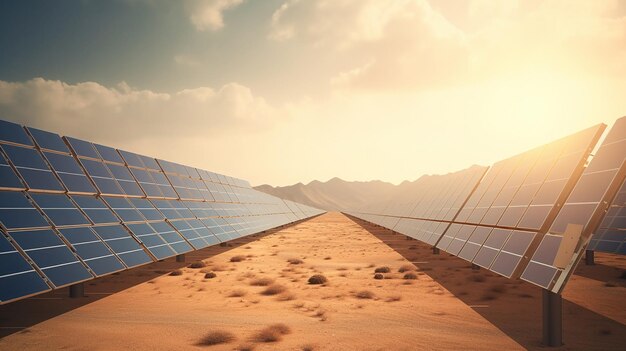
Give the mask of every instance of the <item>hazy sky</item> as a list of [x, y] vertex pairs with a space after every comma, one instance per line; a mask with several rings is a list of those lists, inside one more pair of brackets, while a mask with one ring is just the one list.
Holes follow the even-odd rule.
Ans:
[[568, 0], [557, 1], [469, 0], [192, 0], [40, 1], [0, 1], [0, 118], [250, 180], [254, 184], [280, 185], [339, 177], [349, 180], [379, 179], [394, 182], [415, 179], [425, 173], [447, 173], [475, 164], [488, 164], [601, 122], [611, 125], [616, 118], [626, 115], [626, 1]]

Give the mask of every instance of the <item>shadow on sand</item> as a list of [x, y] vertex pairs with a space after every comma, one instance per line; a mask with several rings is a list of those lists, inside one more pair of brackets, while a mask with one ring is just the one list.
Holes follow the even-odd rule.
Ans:
[[285, 226], [272, 229], [228, 242], [203, 249], [186, 253], [185, 262], [177, 262], [174, 257], [164, 260], [85, 282], [85, 296], [80, 298], [69, 298], [69, 287], [56, 290], [29, 298], [0, 306], [0, 339], [15, 333], [27, 333], [29, 327], [99, 300], [103, 298], [151, 280], [177, 269], [188, 266], [192, 262], [206, 259], [250, 243], [307, 220], [303, 220]]
[[[504, 278], [484, 269], [473, 270], [468, 262], [442, 251], [437, 255], [433, 254], [430, 246], [403, 235], [354, 217], [348, 217], [418, 267], [418, 272], [427, 275], [467, 305], [526, 349], [535, 350], [621, 350], [626, 344], [626, 326], [616, 321], [567, 300], [563, 299], [563, 347], [549, 348], [541, 345], [542, 331], [542, 289], [526, 282]], [[586, 271], [595, 279], [600, 279], [604, 276], [615, 277], [614, 267], [597, 265], [587, 267]], [[594, 271], [604, 272], [594, 276]], [[434, 287], [432, 293], [440, 293]], [[622, 303], [614, 308], [623, 308]]]

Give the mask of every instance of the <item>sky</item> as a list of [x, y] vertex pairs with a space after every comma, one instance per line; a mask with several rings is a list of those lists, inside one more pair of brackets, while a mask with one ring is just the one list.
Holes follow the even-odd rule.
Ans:
[[626, 1], [452, 0], [123, 0], [0, 1], [0, 118], [123, 149], [249, 180], [253, 184], [285, 185], [337, 177], [348, 180], [381, 180], [397, 183], [427, 174], [454, 172], [474, 164], [487, 165], [599, 123], [609, 124], [626, 114]]

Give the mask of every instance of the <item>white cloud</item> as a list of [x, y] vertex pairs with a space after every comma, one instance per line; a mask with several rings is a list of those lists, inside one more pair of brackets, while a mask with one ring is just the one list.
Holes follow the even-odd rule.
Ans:
[[112, 89], [93, 82], [72, 84], [40, 78], [36, 78], [25, 82], [12, 82], [0, 81], [0, 115], [5, 118], [41, 128], [89, 139], [113, 143], [129, 138], [156, 138], [165, 136], [171, 140], [198, 137], [209, 138], [219, 133], [252, 132], [270, 127], [278, 114], [277, 110], [268, 104], [264, 99], [254, 95], [250, 89], [237, 83], [229, 83], [216, 90], [208, 87], [181, 90], [173, 94], [134, 89], [123, 82]]
[[[340, 90], [412, 90], [433, 89], [499, 77], [504, 74], [541, 71], [553, 69], [574, 75], [583, 74], [626, 75], [626, 8], [617, 1], [560, 0], [536, 2], [471, 0], [466, 7], [453, 8], [447, 11], [464, 11], [463, 15], [444, 16], [426, 0], [321, 0], [315, 1], [289, 0], [277, 9], [272, 17], [269, 38], [278, 41], [298, 41], [320, 49], [319, 54], [340, 58], [346, 62], [352, 62], [351, 67], [341, 69], [331, 80], [332, 86]], [[447, 18], [466, 18], [469, 26], [463, 31]]]
[[389, 88], [423, 86], [436, 86], [462, 76], [467, 65], [466, 39], [463, 33], [432, 8], [426, 0], [406, 0], [388, 1], [366, 0], [321, 0], [319, 1], [291, 1], [284, 4], [274, 13], [269, 38], [276, 40], [301, 40], [323, 48], [333, 55], [348, 55], [359, 57], [361, 61], [353, 68], [339, 74], [331, 80], [334, 86], [342, 88]]
[[235, 8], [243, 2], [243, 0], [187, 0], [186, 5], [186, 9], [192, 23], [198, 31], [216, 31], [222, 29], [224, 25], [223, 13], [227, 10]]

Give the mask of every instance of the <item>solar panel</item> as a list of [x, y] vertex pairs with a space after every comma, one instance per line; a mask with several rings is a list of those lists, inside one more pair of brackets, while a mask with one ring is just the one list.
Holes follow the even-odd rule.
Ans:
[[322, 213], [318, 210], [293, 203], [289, 207], [280, 199], [251, 189], [248, 182], [200, 169], [160, 160], [61, 135], [0, 120], [0, 304], [127, 269], [237, 238]]
[[54, 175], [40, 153], [37, 149], [26, 148], [18, 146], [8, 145], [2, 145], [1, 147], [29, 189], [35, 190], [63, 192], [65, 190], [59, 181]]
[[51, 289], [39, 274], [17, 250], [8, 239], [3, 232], [0, 232], [0, 288], [0, 303], [5, 303], [13, 300], [48, 291]]
[[[570, 194], [548, 232], [542, 239], [520, 278], [555, 292], [560, 292], [571, 274], [573, 269], [580, 258], [591, 235], [601, 223], [611, 202], [623, 185], [626, 174], [626, 118], [619, 118], [614, 125]], [[559, 249], [564, 242], [562, 237], [569, 225], [578, 225], [581, 229], [579, 240], [574, 243], [576, 248], [574, 254], [566, 267], [557, 267], [555, 263]]]
[[[403, 194], [389, 202], [374, 204], [348, 213], [423, 241], [501, 275], [511, 278], [520, 277], [537, 285], [559, 292], [575, 264], [590, 233], [583, 232], [583, 239], [575, 246], [575, 254], [567, 267], [557, 267], [555, 261], [558, 251], [565, 251], [562, 238], [568, 224], [594, 225], [597, 229], [595, 237], [591, 239], [590, 248], [601, 248], [614, 253], [624, 249], [625, 218], [623, 189], [615, 197], [623, 183], [626, 165], [622, 166], [626, 147], [626, 117], [617, 121], [588, 167], [584, 168], [591, 152], [604, 131], [605, 125], [597, 125], [533, 150], [496, 163], [487, 172], [464, 196], [453, 198], [465, 184], [472, 183], [469, 177], [460, 178], [424, 176], [414, 183], [417, 191]], [[606, 216], [597, 208], [612, 201]]]
[[14, 232], [7, 233], [21, 249], [55, 287], [60, 287], [94, 278], [68, 247], [52, 229], [42, 229]]
[[598, 229], [591, 239], [588, 249], [598, 251], [626, 255], [626, 183], [623, 183], [613, 202], [609, 208], [605, 217]]

